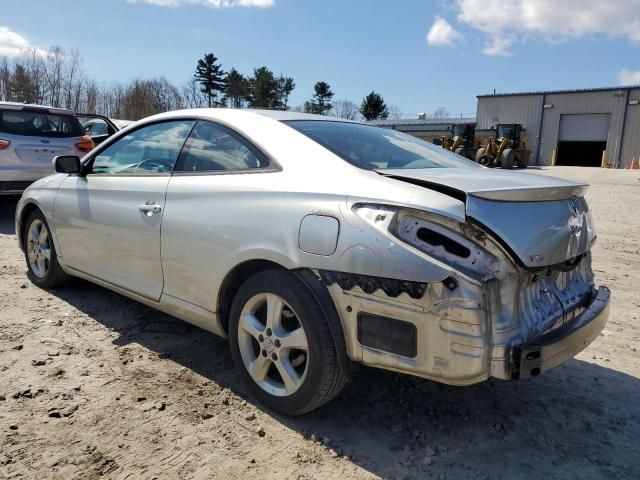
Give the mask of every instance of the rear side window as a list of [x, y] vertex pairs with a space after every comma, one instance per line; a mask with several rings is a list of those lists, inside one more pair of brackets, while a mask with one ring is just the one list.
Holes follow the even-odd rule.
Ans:
[[176, 167], [176, 171], [191, 172], [222, 171], [234, 171], [269, 167], [269, 161], [263, 154], [247, 141], [235, 132], [223, 126], [205, 121], [199, 121], [189, 136]]
[[392, 130], [362, 124], [336, 121], [297, 120], [285, 122], [286, 124], [323, 146], [354, 166], [369, 170], [392, 169], [461, 168], [482, 168], [479, 164], [412, 136]]
[[0, 109], [0, 132], [7, 134], [42, 137], [52, 137], [59, 138], [83, 136], [85, 133], [84, 129], [76, 117], [69, 115], [57, 114], [34, 111]]

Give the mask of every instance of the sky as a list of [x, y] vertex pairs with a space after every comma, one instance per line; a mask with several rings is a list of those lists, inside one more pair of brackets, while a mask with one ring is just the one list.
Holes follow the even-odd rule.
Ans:
[[397, 106], [408, 118], [444, 107], [453, 115], [473, 116], [476, 108], [476, 95], [490, 93], [617, 86], [624, 84], [640, 84], [640, 0], [251, 0], [3, 0], [0, 22], [0, 55], [16, 56], [27, 46], [45, 51], [53, 45], [81, 51], [84, 73], [100, 82], [126, 82], [135, 78], [164, 77], [179, 85], [191, 78], [197, 59], [213, 51], [226, 71], [234, 67], [246, 75], [263, 64], [275, 72], [294, 77], [296, 87], [288, 103], [296, 106], [311, 98], [315, 81], [329, 82], [337, 99], [348, 99], [358, 103], [372, 90], [380, 93], [388, 104]]

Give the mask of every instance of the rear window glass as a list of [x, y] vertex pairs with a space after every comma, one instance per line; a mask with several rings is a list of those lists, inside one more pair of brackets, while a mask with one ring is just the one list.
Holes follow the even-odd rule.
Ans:
[[76, 117], [69, 115], [56, 114], [33, 111], [22, 111], [0, 109], [0, 132], [8, 134], [43, 137], [73, 137], [85, 135], [84, 129]]
[[362, 124], [333, 121], [315, 120], [298, 120], [284, 122], [336, 154], [354, 166], [369, 170], [392, 169], [456, 168], [483, 168], [476, 163], [432, 144], [409, 135], [392, 130]]

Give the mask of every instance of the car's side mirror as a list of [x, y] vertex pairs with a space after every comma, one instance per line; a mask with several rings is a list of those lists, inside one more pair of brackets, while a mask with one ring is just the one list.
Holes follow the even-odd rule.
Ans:
[[81, 172], [81, 164], [79, 156], [67, 155], [62, 156], [57, 156], [53, 159], [54, 167], [55, 172], [59, 173], [63, 173], [72, 174]]

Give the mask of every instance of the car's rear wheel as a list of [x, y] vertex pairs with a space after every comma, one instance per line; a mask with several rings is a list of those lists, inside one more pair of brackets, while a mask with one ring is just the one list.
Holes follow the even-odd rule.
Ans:
[[315, 409], [334, 398], [348, 381], [338, 363], [336, 348], [324, 312], [313, 295], [303, 282], [287, 271], [269, 270], [254, 275], [241, 286], [233, 302], [229, 325], [229, 334], [233, 359], [254, 396], [261, 402], [273, 410], [286, 415], [300, 415]]
[[24, 244], [23, 244], [27, 266], [27, 275], [31, 282], [40, 287], [49, 289], [61, 286], [68, 282], [70, 277], [66, 274], [59, 265], [55, 248], [50, 229], [43, 214], [40, 210], [34, 210], [29, 216], [26, 222], [23, 237]]

